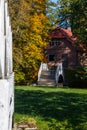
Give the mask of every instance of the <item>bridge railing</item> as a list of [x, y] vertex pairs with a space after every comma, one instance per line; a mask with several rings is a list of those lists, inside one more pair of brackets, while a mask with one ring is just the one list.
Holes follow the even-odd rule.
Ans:
[[38, 81], [40, 81], [41, 74], [42, 70], [48, 70], [48, 66], [47, 63], [42, 63], [42, 61], [38, 72]]
[[61, 75], [63, 77], [63, 81], [64, 79], [63, 67], [62, 63], [58, 63], [57, 66], [55, 76], [56, 85], [58, 85], [59, 76]]

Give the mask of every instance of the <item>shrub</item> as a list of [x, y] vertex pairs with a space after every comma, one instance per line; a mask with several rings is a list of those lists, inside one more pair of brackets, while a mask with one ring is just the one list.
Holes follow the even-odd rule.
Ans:
[[64, 71], [65, 83], [66, 83], [71, 87], [81, 88], [85, 88], [87, 85], [87, 69], [85, 66], [84, 68], [80, 68], [68, 69], [64, 69]]

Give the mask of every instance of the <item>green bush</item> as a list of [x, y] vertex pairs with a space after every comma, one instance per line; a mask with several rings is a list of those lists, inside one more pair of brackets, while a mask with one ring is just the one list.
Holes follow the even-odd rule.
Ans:
[[25, 78], [25, 76], [23, 72], [17, 71], [19, 72], [15, 72], [15, 84], [19, 84], [23, 83], [23, 82]]
[[68, 69], [64, 69], [64, 71], [65, 83], [67, 83], [70, 87], [83, 88], [87, 87], [87, 67], [83, 67], [85, 68], [80, 68]]
[[87, 122], [83, 123], [80, 124], [80, 125], [76, 127], [76, 130], [87, 130]]

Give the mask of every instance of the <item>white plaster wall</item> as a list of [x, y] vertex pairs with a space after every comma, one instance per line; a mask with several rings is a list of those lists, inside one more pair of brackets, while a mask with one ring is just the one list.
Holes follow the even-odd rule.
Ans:
[[3, 35], [4, 33], [4, 0], [0, 0], [0, 31]]
[[8, 81], [9, 83], [10, 88], [9, 91], [9, 117], [10, 115], [8, 122], [9, 129], [7, 130], [11, 130], [12, 128], [12, 119], [14, 111], [14, 73], [12, 73], [9, 77]]
[[6, 0], [0, 0], [0, 130], [12, 130], [12, 118], [14, 110], [14, 76], [12, 64], [12, 33], [10, 23], [9, 17], [8, 13], [7, 4]]
[[7, 74], [5, 75], [9, 76], [12, 72], [12, 67], [13, 69], [12, 62], [12, 33], [11, 29], [10, 20], [8, 13], [8, 9], [7, 2], [5, 2], [5, 10], [6, 24], [6, 72]]
[[14, 74], [10, 75], [10, 76], [8, 80], [5, 79], [1, 80], [0, 81], [0, 130], [11, 130], [12, 128], [12, 118], [14, 110]]
[[[0, 80], [0, 105], [1, 103], [0, 108], [0, 130], [8, 130], [8, 120], [9, 112], [8, 108], [10, 107], [8, 107], [9, 103], [8, 105], [9, 100], [9, 96], [8, 98], [9, 92], [9, 86], [10, 88], [9, 83], [7, 80]], [[1, 119], [1, 117], [2, 117], [2, 118]]]
[[4, 63], [5, 59], [4, 61], [5, 53], [5, 41], [4, 28], [4, 20], [5, 22], [4, 15], [4, 0], [0, 0], [0, 68], [1, 72], [0, 73], [0, 77], [4, 78], [4, 67], [5, 61]]
[[4, 78], [4, 70], [5, 58], [5, 36], [1, 34], [0, 35], [0, 64], [1, 70], [0, 77]]

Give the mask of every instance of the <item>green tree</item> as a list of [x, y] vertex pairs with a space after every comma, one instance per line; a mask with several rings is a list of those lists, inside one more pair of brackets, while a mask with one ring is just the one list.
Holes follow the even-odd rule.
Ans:
[[[86, 7], [87, 1], [85, 0], [72, 0], [74, 1], [70, 0], [58, 0], [57, 2], [59, 5], [60, 6], [56, 9], [59, 10], [59, 14], [57, 15], [59, 15], [61, 19], [60, 18], [60, 22], [63, 26], [63, 22], [65, 25], [64, 25], [67, 29], [67, 25], [70, 24], [71, 26], [72, 32], [73, 30], [74, 35], [78, 37], [79, 42], [87, 44], [87, 35], [86, 37], [87, 31], [87, 21], [86, 23], [87, 15], [87, 5]], [[58, 23], [59, 25], [59, 20]]]
[[80, 43], [85, 43], [83, 44], [87, 45], [87, 38], [86, 33], [87, 35], [87, 20], [86, 22], [87, 18], [87, 5], [86, 7], [87, 1], [85, 0], [74, 0], [76, 1], [72, 3], [71, 6], [71, 10], [72, 20], [71, 18], [72, 22], [73, 31], [75, 35], [76, 36], [77, 36]]
[[59, 10], [57, 8], [57, 3], [54, 2], [50, 0], [47, 0], [47, 4], [46, 13], [49, 18], [51, 26], [55, 25], [56, 21], [58, 21], [58, 17], [59, 19], [58, 14]]

